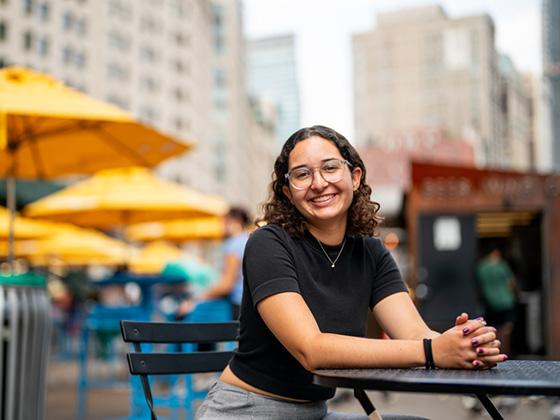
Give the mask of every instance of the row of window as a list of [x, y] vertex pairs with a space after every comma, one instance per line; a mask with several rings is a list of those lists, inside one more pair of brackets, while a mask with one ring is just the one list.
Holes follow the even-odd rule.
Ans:
[[[132, 21], [133, 18], [134, 8], [139, 3], [135, 0], [111, 0], [108, 4], [107, 12], [109, 16], [125, 21]], [[169, 5], [169, 15], [181, 19], [189, 16], [190, 12], [189, 7], [186, 6], [183, 0], [174, 0], [166, 3]], [[144, 29], [156, 31], [156, 32], [161, 29], [159, 24], [154, 20], [145, 15], [142, 19], [143, 23], [142, 24]], [[163, 5], [158, 3], [156, 0], [149, 0], [144, 3], [154, 9], [161, 10]]]
[[[149, 122], [153, 124], [158, 122], [160, 116], [156, 109], [149, 105], [145, 105], [140, 108], [139, 115], [140, 119]], [[106, 98], [107, 101], [124, 109], [130, 110], [130, 101], [127, 99], [115, 93], [110, 93]], [[187, 118], [179, 116], [171, 117], [171, 124], [174, 130], [179, 131], [190, 129], [190, 122]]]
[[83, 69], [87, 64], [87, 56], [85, 51], [75, 48], [71, 46], [65, 46], [62, 51], [62, 62], [66, 65], [72, 65], [79, 69]]
[[[32, 51], [36, 46], [38, 55], [45, 57], [49, 54], [50, 46], [49, 40], [46, 36], [38, 37], [30, 30], [26, 30], [22, 36], [23, 49], [26, 51]], [[70, 46], [64, 46], [62, 54], [62, 60], [64, 64], [74, 64], [79, 68], [83, 68], [86, 64], [87, 58], [85, 52], [74, 48]], [[154, 47], [145, 46], [140, 49], [140, 57], [147, 62], [157, 62], [161, 58], [158, 52]], [[190, 74], [190, 66], [186, 63], [179, 59], [175, 59], [170, 62], [172, 67], [178, 74]], [[4, 41], [9, 37], [6, 22], [0, 21], [0, 42]], [[123, 79], [128, 78], [127, 73], [114, 68], [110, 73], [118, 78]], [[108, 35], [110, 43], [125, 42], [119, 38], [115, 32]], [[217, 85], [222, 85], [218, 81]]]
[[[139, 115], [140, 120], [147, 122], [151, 124], [156, 124], [160, 119], [160, 114], [151, 106], [147, 105], [140, 108], [138, 115]], [[171, 123], [174, 130], [178, 131], [189, 130], [190, 128], [190, 122], [185, 117], [173, 117]]]
[[77, 35], [84, 36], [87, 31], [87, 22], [85, 17], [81, 17], [77, 16], [71, 11], [66, 11], [62, 17], [62, 29], [66, 32], [74, 31]]
[[[115, 49], [125, 52], [130, 50], [132, 47], [132, 37], [115, 30], [110, 30], [107, 35], [108, 45]], [[179, 32], [177, 32], [171, 35], [177, 46], [186, 46], [190, 45], [190, 39], [189, 35]], [[155, 49], [151, 47], [145, 46], [141, 48], [141, 55], [145, 57], [147, 61], [153, 61], [157, 60], [157, 53]]]

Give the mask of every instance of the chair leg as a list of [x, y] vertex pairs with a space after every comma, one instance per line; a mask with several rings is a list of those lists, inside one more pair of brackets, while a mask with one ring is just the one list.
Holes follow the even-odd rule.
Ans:
[[85, 325], [81, 334], [81, 347], [79, 357], [79, 373], [78, 384], [77, 407], [77, 419], [82, 420], [86, 419], [86, 403], [88, 380], [88, 361], [89, 339], [89, 330]]

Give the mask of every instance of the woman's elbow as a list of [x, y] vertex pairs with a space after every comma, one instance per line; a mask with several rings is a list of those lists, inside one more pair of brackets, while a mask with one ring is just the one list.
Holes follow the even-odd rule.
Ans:
[[313, 371], [319, 368], [320, 368], [319, 364], [316, 359], [316, 358], [312, 357], [312, 355], [307, 354], [303, 355], [303, 354], [298, 357], [297, 358], [301, 365], [308, 371]]
[[321, 352], [319, 350], [321, 346], [317, 344], [320, 338], [320, 333], [318, 335], [308, 340], [307, 345], [298, 350], [297, 353], [296, 358], [300, 363], [306, 370], [311, 371], [324, 367], [322, 364]]

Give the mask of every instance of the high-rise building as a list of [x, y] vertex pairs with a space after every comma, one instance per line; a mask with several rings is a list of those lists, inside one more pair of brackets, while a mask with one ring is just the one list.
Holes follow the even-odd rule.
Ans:
[[547, 121], [549, 125], [549, 132], [551, 137], [552, 155], [552, 166], [555, 171], [560, 171], [560, 62], [560, 0], [543, 0], [542, 18], [543, 38], [543, 78], [545, 94], [545, 99], [548, 105], [548, 116]]
[[247, 57], [248, 89], [250, 96], [259, 98], [267, 102], [276, 104], [278, 117], [277, 124], [277, 143], [278, 149], [290, 135], [300, 128], [300, 100], [295, 51], [295, 39], [293, 35], [285, 35], [252, 40], [248, 42]]
[[499, 117], [497, 121], [499, 129], [498, 144], [501, 151], [499, 158], [501, 166], [521, 171], [535, 168], [533, 142], [533, 109], [532, 92], [527, 85], [527, 81], [516, 69], [511, 59], [507, 55], [498, 54], [497, 66], [498, 70]]
[[[511, 166], [503, 149], [511, 143], [510, 138], [504, 138], [505, 126], [500, 120], [503, 113], [500, 102], [503, 97], [500, 86], [511, 86], [513, 78], [503, 78], [509, 82], [500, 84], [493, 21], [487, 14], [450, 19], [440, 6], [428, 6], [379, 14], [375, 31], [355, 35], [353, 39], [355, 136], [358, 145], [376, 144], [381, 145], [397, 135], [405, 135], [422, 129], [443, 130], [448, 138], [464, 139], [473, 145], [478, 165]], [[515, 104], [519, 102], [516, 95]]]

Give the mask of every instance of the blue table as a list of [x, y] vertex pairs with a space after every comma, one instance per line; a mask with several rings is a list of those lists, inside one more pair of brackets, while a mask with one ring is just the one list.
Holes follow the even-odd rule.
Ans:
[[93, 286], [100, 288], [111, 285], [124, 285], [128, 283], [133, 283], [138, 285], [141, 291], [141, 300], [139, 304], [140, 307], [144, 308], [148, 315], [151, 316], [153, 312], [153, 287], [157, 285], [171, 285], [184, 284], [187, 282], [185, 277], [179, 276], [144, 275], [137, 275], [126, 272], [120, 272], [100, 281], [93, 282]]

